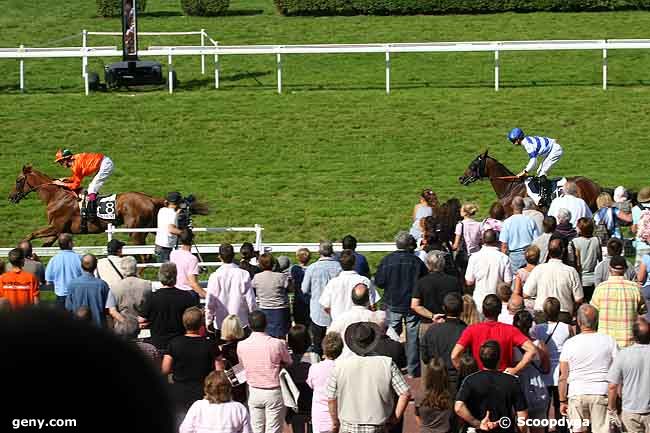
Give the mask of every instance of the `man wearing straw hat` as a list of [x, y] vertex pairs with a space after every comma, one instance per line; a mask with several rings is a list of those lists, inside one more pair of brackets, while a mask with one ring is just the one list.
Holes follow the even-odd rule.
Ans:
[[[395, 424], [403, 415], [410, 397], [409, 387], [403, 376], [390, 358], [382, 356], [374, 356], [374, 351], [380, 339], [382, 332], [377, 324], [369, 322], [350, 324], [345, 332], [344, 340], [354, 355], [347, 359], [337, 362], [330, 377], [327, 390], [329, 409], [333, 424], [333, 433], [383, 433], [387, 424]], [[398, 402], [394, 405], [394, 394], [398, 395]], [[363, 390], [363, 399], [358, 393]]]

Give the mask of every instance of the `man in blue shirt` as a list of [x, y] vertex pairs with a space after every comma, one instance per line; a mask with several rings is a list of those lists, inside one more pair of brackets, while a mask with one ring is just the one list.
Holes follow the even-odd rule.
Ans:
[[[351, 250], [354, 252], [355, 260], [355, 265], [353, 270], [360, 275], [370, 278], [370, 269], [366, 257], [356, 251], [357, 244], [357, 240], [354, 236], [350, 235], [346, 235], [342, 240], [342, 250]], [[337, 254], [337, 261], [340, 257], [340, 254]]]
[[105, 308], [108, 295], [110, 290], [108, 284], [104, 281], [94, 276], [95, 271], [97, 267], [97, 259], [94, 255], [88, 254], [83, 256], [81, 263], [83, 274], [69, 283], [68, 288], [69, 292], [65, 304], [65, 308], [73, 314], [82, 307], [86, 307], [90, 310], [92, 321], [98, 326], [103, 327], [106, 319]]
[[513, 275], [522, 267], [526, 265], [525, 252], [526, 248], [540, 235], [536, 223], [530, 218], [522, 214], [524, 207], [524, 201], [522, 197], [515, 197], [512, 202], [513, 215], [505, 220], [502, 227], [499, 238], [501, 242], [501, 248], [503, 253], [508, 255], [510, 259]]
[[331, 318], [320, 304], [320, 298], [323, 291], [328, 282], [339, 274], [342, 270], [341, 266], [334, 256], [333, 246], [331, 241], [321, 241], [319, 248], [320, 257], [319, 260], [308, 266], [305, 272], [301, 288], [302, 294], [310, 296], [310, 317], [312, 322], [311, 329], [313, 345], [313, 351], [322, 355], [322, 350], [321, 343], [331, 322]]
[[82, 273], [80, 257], [73, 250], [73, 239], [71, 234], [64, 233], [59, 235], [58, 241], [61, 252], [53, 257], [48, 264], [45, 273], [45, 279], [49, 284], [53, 284], [56, 297], [56, 305], [60, 308], [64, 309], [70, 281], [80, 276]]

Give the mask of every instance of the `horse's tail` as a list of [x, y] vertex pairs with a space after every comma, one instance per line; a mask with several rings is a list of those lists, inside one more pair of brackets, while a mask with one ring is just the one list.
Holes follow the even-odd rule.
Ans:
[[209, 207], [206, 203], [196, 199], [194, 199], [190, 204], [190, 209], [192, 214], [195, 215], [208, 215], [209, 213]]

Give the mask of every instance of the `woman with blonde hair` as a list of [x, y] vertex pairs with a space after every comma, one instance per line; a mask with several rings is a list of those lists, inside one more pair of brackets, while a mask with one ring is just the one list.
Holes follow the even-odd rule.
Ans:
[[186, 415], [179, 429], [179, 433], [252, 433], [249, 414], [245, 406], [238, 402], [232, 401], [232, 389], [230, 381], [224, 372], [214, 371], [207, 376], [204, 383], [204, 398], [193, 403]]
[[[234, 367], [239, 364], [239, 359], [237, 353], [237, 344], [246, 337], [246, 333], [243, 328], [240, 320], [237, 315], [229, 315], [222, 321], [221, 332], [221, 352], [223, 359], [224, 367], [227, 372], [232, 372]], [[247, 400], [247, 387], [246, 383], [239, 384], [235, 383], [232, 389], [232, 400], [245, 404]]]
[[467, 263], [471, 254], [479, 251], [481, 247], [481, 223], [477, 221], [473, 218], [479, 210], [478, 206], [473, 203], [466, 203], [461, 206], [460, 214], [463, 219], [457, 223], [455, 230], [455, 239], [451, 249], [456, 252], [456, 263], [461, 275], [464, 275], [467, 267]]
[[595, 225], [594, 235], [599, 239], [603, 250], [603, 254], [606, 254], [606, 244], [610, 237], [616, 237], [622, 240], [622, 234], [619, 226], [618, 221], [628, 224], [632, 223], [632, 217], [631, 213], [623, 211], [617, 207], [611, 195], [606, 192], [601, 192], [595, 201], [598, 209], [593, 216], [593, 221]]
[[471, 295], [466, 294], [462, 296], [463, 302], [463, 310], [459, 318], [468, 325], [476, 324], [480, 322], [480, 316], [478, 310], [474, 301]]

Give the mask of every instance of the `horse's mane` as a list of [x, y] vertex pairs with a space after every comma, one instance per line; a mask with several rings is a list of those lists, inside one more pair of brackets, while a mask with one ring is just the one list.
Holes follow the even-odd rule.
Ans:
[[53, 179], [52, 177], [40, 171], [35, 169], [32, 167], [30, 167], [30, 173], [43, 178], [47, 180], [48, 181], [52, 181]]
[[501, 169], [502, 170], [507, 174], [504, 175], [510, 176], [515, 175], [513, 174], [515, 173], [510, 170], [503, 164], [494, 158], [490, 156], [487, 156], [488, 159], [493, 161], [495, 164], [497, 169]]

